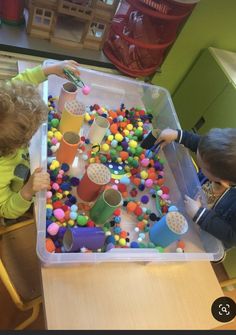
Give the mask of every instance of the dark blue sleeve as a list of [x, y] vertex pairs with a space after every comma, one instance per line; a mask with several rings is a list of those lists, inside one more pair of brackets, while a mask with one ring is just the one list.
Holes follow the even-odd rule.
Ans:
[[201, 136], [187, 131], [182, 131], [182, 136], [179, 143], [183, 144], [186, 148], [190, 149], [191, 151], [196, 153], [197, 151], [198, 146]]

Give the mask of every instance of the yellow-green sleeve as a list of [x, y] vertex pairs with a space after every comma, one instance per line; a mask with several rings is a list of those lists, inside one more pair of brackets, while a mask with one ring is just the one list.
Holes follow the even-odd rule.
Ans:
[[16, 80], [26, 81], [26, 82], [37, 85], [41, 83], [46, 80], [47, 80], [47, 78], [44, 73], [41, 65], [39, 65], [31, 69], [27, 69], [12, 79], [13, 81]]
[[30, 207], [33, 200], [29, 201], [23, 199], [20, 193], [21, 192], [13, 192], [8, 185], [4, 186], [2, 189], [0, 185], [0, 217], [11, 219], [17, 218], [23, 215]]

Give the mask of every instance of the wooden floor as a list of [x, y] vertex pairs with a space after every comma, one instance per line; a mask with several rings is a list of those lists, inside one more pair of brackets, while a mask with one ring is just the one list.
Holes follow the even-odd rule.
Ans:
[[[21, 312], [16, 308], [14, 304], [11, 300], [5, 288], [0, 281], [0, 330], [11, 330], [28, 317], [29, 312]], [[30, 326], [26, 329], [37, 330], [42, 330], [46, 329], [43, 308], [41, 308], [40, 314], [37, 320]], [[214, 269], [219, 280], [223, 280], [227, 278], [223, 266], [220, 264], [216, 266], [215, 265]], [[234, 321], [228, 324], [222, 324], [222, 326], [217, 328], [217, 330], [222, 330], [227, 329], [236, 330], [236, 317]], [[225, 291], [225, 295], [230, 297], [236, 301], [236, 289], [232, 291]]]

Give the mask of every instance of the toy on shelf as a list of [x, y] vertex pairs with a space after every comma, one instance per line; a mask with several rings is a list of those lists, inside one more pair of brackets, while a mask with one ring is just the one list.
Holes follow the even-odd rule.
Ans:
[[119, 2], [119, 0], [29, 0], [29, 12], [27, 26], [27, 32], [32, 36], [47, 39], [64, 47], [72, 47], [78, 49], [85, 48], [98, 50], [101, 49], [106, 38], [108, 29]]

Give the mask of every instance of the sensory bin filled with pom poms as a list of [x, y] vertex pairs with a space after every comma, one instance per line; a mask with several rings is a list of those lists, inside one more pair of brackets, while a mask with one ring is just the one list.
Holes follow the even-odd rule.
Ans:
[[[82, 136], [78, 151], [78, 157], [83, 167], [96, 163], [102, 163], [109, 168], [112, 178], [107, 188], [114, 188], [122, 194], [123, 200], [123, 206], [115, 210], [112, 217], [102, 226], [106, 237], [103, 248], [96, 250], [89, 250], [84, 247], [77, 251], [82, 253], [95, 252], [107, 252], [114, 248], [152, 248], [159, 252], [166, 251], [160, 246], [154, 245], [149, 239], [149, 228], [169, 211], [175, 210], [175, 206], [171, 202], [169, 189], [165, 184], [165, 160], [158, 154], [154, 154], [151, 158], [146, 157], [146, 150], [139, 145], [152, 128], [152, 115], [146, 112], [143, 108], [135, 107], [127, 110], [123, 103], [115, 109], [109, 109], [95, 104], [87, 107], [86, 106], [85, 123], [88, 129], [97, 114], [109, 120], [110, 127], [101, 145], [90, 143], [86, 136]], [[56, 109], [56, 99], [49, 95], [48, 100], [48, 170], [51, 181], [51, 189], [47, 191], [46, 218], [46, 248], [48, 252], [61, 253], [65, 252], [62, 241], [67, 229], [73, 227], [95, 227], [95, 223], [90, 219], [89, 214], [92, 204], [81, 201], [77, 196], [76, 189], [83, 175], [76, 175], [71, 167], [65, 163], [60, 164], [55, 158], [62, 136], [59, 130], [60, 116]], [[185, 242], [181, 240], [174, 243], [172, 252], [184, 252]]]

